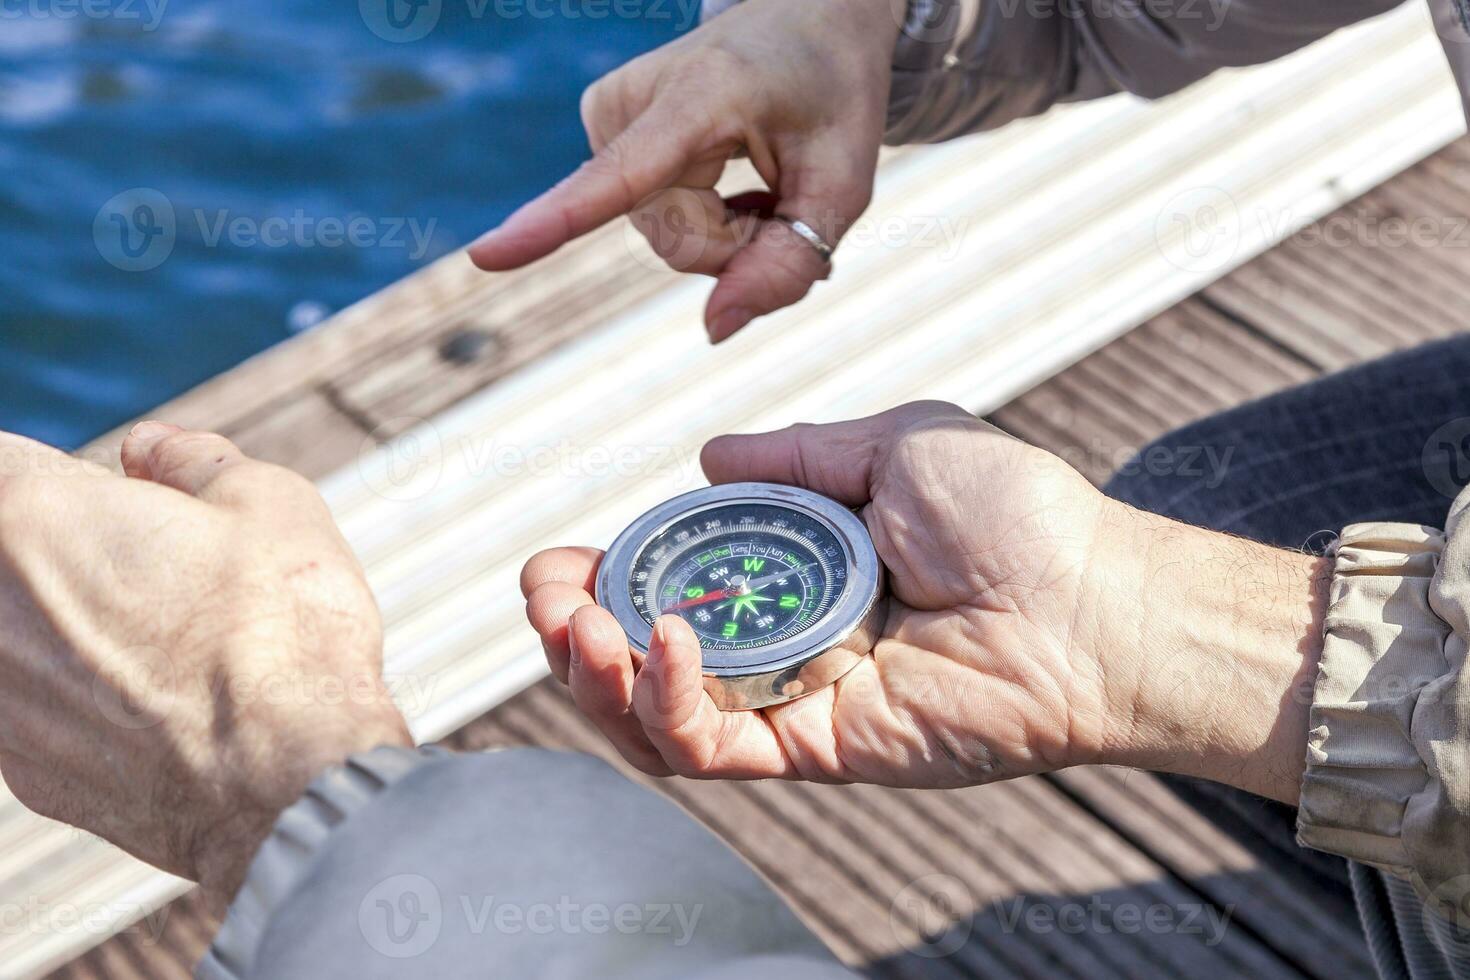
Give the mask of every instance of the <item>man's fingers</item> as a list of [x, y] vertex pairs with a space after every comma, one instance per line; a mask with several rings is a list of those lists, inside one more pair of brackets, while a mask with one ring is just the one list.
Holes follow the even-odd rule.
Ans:
[[529, 599], [539, 586], [551, 582], [569, 583], [591, 594], [594, 590], [595, 578], [603, 553], [600, 549], [584, 547], [561, 547], [542, 550], [531, 557], [523, 567], [520, 578], [520, 586], [523, 596]]
[[860, 420], [823, 425], [802, 423], [768, 433], [724, 435], [708, 441], [701, 452], [701, 466], [712, 484], [753, 481], [795, 485], [816, 491], [855, 508], [869, 501], [874, 458], [883, 445], [891, 423], [884, 414]]
[[670, 775], [671, 771], [650, 743], [631, 707], [634, 669], [625, 634], [611, 613], [590, 604], [576, 611], [568, 624], [570, 660], [568, 685], [577, 707], [608, 739], [630, 763], [653, 775]]
[[527, 602], [527, 619], [540, 637], [551, 673], [563, 683], [567, 683], [570, 657], [569, 623], [574, 614], [583, 607], [595, 604], [592, 595], [582, 587], [565, 581], [554, 580], [544, 582], [532, 591]]
[[122, 444], [122, 463], [127, 476], [167, 486], [207, 502], [228, 507], [310, 507], [313, 519], [326, 509], [313, 485], [292, 471], [248, 458], [229, 439], [214, 433], [182, 429], [172, 424], [149, 420], [134, 427]]
[[699, 778], [757, 779], [762, 778], [789, 778], [796, 773], [778, 737], [759, 711], [721, 712], [702, 688], [702, 659], [697, 638], [689, 625], [677, 616], [663, 616], [655, 625], [647, 659], [633, 686], [632, 706], [649, 741], [676, 774]]
[[867, 418], [828, 424], [800, 423], [771, 433], [722, 435], [707, 442], [701, 453], [702, 468], [712, 484], [752, 481], [780, 483], [808, 488], [856, 508], [870, 501], [875, 466], [894, 441], [895, 434], [927, 421], [951, 419], [973, 425], [975, 417], [956, 405], [936, 401], [912, 402]]
[[650, 195], [669, 186], [688, 166], [699, 145], [706, 140], [706, 132], [681, 116], [674, 106], [654, 106], [565, 180], [521, 208], [469, 248], [470, 259], [485, 271], [502, 271], [522, 266], [553, 252], [563, 244], [633, 210]]
[[144, 421], [133, 428], [122, 444], [122, 461], [125, 473], [130, 477], [164, 485], [196, 497], [203, 497], [210, 486], [229, 470], [246, 464], [250, 461], [227, 439], [215, 433], [185, 430], [178, 426], [158, 421]]

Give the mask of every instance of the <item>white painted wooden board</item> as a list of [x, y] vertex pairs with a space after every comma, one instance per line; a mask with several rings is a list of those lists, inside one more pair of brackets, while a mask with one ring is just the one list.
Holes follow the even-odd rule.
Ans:
[[[673, 276], [652, 298], [324, 480], [322, 487], [377, 590], [387, 624], [388, 674], [421, 740], [442, 736], [544, 675], [539, 646], [525, 624], [516, 575], [526, 555], [559, 542], [605, 545], [626, 522], [653, 503], [700, 483], [697, 448], [713, 434], [857, 416], [917, 398], [945, 398], [984, 412], [1004, 402], [1462, 133], [1459, 104], [1426, 16], [1413, 4], [1270, 66], [1221, 75], [1152, 106], [1125, 97], [1073, 108], [995, 134], [889, 156], [880, 170], [878, 193], [856, 236], [839, 250], [835, 275], [804, 301], [711, 350], [698, 324], [708, 281]], [[178, 893], [182, 885], [94, 841], [30, 816], [9, 796], [0, 800], [0, 977], [27, 977], [63, 961]], [[602, 232], [609, 250], [633, 247], [621, 228]]]

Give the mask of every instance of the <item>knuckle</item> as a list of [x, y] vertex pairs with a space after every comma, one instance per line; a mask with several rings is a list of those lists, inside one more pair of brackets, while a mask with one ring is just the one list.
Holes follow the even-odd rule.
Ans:
[[600, 93], [601, 80], [591, 84], [584, 89], [579, 100], [579, 113], [586, 126], [589, 120], [595, 116]]
[[687, 70], [694, 79], [700, 82], [702, 87], [707, 87], [709, 78], [762, 78], [763, 72], [755, 70], [759, 67], [742, 49], [723, 42], [706, 45], [689, 63]]
[[166, 436], [153, 447], [147, 461], [150, 473], [154, 478], [166, 478], [199, 460], [214, 455], [224, 455], [234, 448], [223, 436], [208, 432], [182, 431]]
[[579, 102], [579, 113], [585, 130], [590, 138], [602, 130], [605, 120], [606, 94], [608, 90], [608, 83], [606, 79], [601, 79], [589, 85], [582, 93]]

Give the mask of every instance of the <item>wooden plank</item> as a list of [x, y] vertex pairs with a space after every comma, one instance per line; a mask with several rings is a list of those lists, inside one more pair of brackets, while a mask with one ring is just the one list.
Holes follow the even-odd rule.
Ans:
[[1147, 442], [1180, 425], [1314, 377], [1316, 370], [1262, 337], [1240, 327], [1193, 298], [1160, 315], [1047, 382], [1017, 398], [988, 416], [995, 425], [1062, 457], [1095, 483], [1102, 483]]
[[1334, 370], [1416, 343], [1452, 334], [1470, 323], [1464, 311], [1463, 287], [1470, 263], [1470, 144], [1460, 140], [1322, 219], [1203, 290], [1202, 297], [1323, 369]]

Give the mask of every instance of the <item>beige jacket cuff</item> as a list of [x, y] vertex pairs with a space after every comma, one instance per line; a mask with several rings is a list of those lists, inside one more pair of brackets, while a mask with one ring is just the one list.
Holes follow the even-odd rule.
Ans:
[[1446, 532], [1413, 524], [1371, 523], [1347, 526], [1335, 546], [1335, 562], [1319, 672], [1310, 709], [1306, 768], [1298, 818], [1298, 838], [1302, 844], [1371, 865], [1409, 880], [1424, 900], [1463, 890], [1470, 872], [1470, 678], [1463, 673], [1470, 627], [1470, 528], [1466, 527], [1467, 496], [1463, 493], [1450, 511]]

